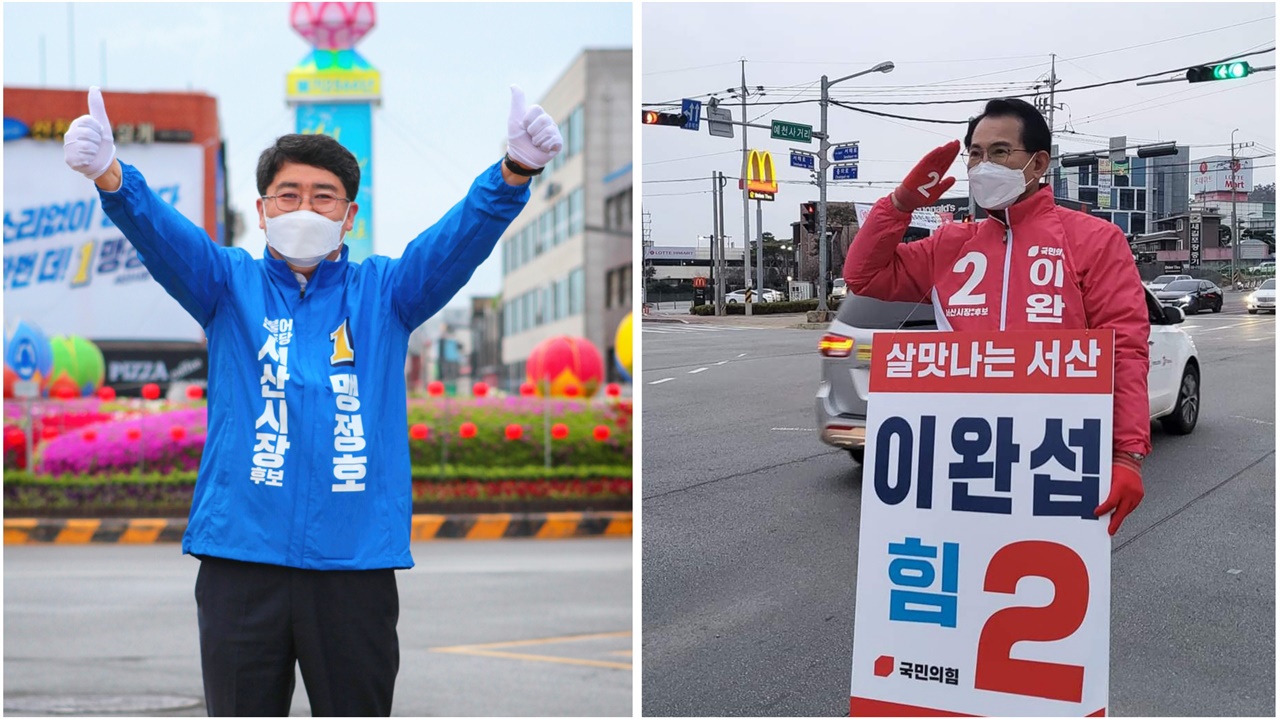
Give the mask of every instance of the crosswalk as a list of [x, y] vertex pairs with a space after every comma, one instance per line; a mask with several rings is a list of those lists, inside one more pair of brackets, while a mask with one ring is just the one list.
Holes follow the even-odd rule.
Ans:
[[642, 332], [646, 334], [686, 334], [771, 329], [767, 327], [753, 326], [738, 326], [695, 324], [661, 323], [642, 324]]

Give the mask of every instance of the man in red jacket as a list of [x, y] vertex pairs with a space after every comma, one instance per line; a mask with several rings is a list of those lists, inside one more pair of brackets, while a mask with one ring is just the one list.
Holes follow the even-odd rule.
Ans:
[[990, 217], [972, 224], [947, 223], [926, 240], [902, 243], [912, 212], [935, 203], [956, 181], [945, 175], [961, 151], [957, 140], [929, 152], [892, 194], [875, 203], [851, 246], [842, 272], [851, 293], [889, 301], [932, 302], [940, 330], [1114, 329], [1116, 346], [1113, 471], [1110, 495], [1094, 512], [1098, 517], [1113, 511], [1108, 530], [1112, 535], [1144, 496], [1140, 463], [1150, 451], [1150, 425], [1147, 387], [1149, 322], [1143, 287], [1124, 233], [1114, 224], [1055, 204], [1052, 187], [1038, 183], [1050, 165], [1051, 134], [1036, 108], [1019, 99], [990, 100], [981, 115], [970, 121], [964, 143], [971, 197]]

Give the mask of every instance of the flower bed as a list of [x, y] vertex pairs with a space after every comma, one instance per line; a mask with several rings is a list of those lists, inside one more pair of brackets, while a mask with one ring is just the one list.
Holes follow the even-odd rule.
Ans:
[[[543, 464], [548, 425], [552, 428], [551, 463], [553, 467], [569, 465], [630, 465], [632, 460], [631, 401], [621, 400], [605, 403], [554, 399], [546, 401], [544, 418], [544, 400], [538, 398], [506, 397], [468, 400], [410, 400], [408, 407], [409, 424], [425, 424], [430, 430], [427, 439], [410, 441], [411, 462], [415, 467], [439, 464], [445, 451], [447, 463], [476, 467], [518, 467]], [[467, 421], [476, 426], [475, 437], [463, 438], [459, 431]], [[506, 430], [511, 424], [520, 427], [519, 439], [509, 439]], [[596, 440], [595, 429], [603, 426], [609, 429], [608, 439]], [[555, 440], [555, 425], [561, 425], [566, 438]]]
[[[632, 403], [628, 400], [597, 401], [543, 400], [536, 398], [510, 397], [485, 399], [409, 400], [409, 425], [426, 425], [427, 437], [408, 441], [412, 465], [438, 468], [442, 461], [452, 465], [513, 468], [544, 464], [546, 432], [551, 429], [551, 466], [558, 467], [576, 465], [630, 465], [632, 456]], [[37, 472], [48, 474], [102, 475], [134, 471], [193, 471], [199, 466], [207, 429], [206, 407], [202, 405], [175, 405], [180, 408], [146, 412], [146, 406], [88, 401], [85, 407], [55, 406], [62, 414], [45, 410], [37, 426]], [[9, 470], [26, 468], [25, 439], [17, 426], [6, 424], [5, 467]], [[461, 430], [469, 423], [470, 437]]]
[[[449, 466], [442, 474], [438, 467], [413, 469], [414, 512], [538, 511], [630, 509], [632, 495], [631, 466], [582, 466], [547, 469], [539, 467], [513, 468], [473, 468]], [[6, 517], [184, 517], [188, 515], [196, 478], [195, 471], [186, 471], [50, 477], [17, 471], [6, 473], [4, 485], [4, 509]]]

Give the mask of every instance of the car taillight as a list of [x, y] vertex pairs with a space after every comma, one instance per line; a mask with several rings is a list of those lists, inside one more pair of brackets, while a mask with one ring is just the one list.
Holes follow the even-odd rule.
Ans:
[[830, 333], [823, 336], [819, 343], [819, 348], [820, 352], [824, 357], [839, 358], [844, 358], [849, 356], [853, 351], [855, 344], [853, 339], [848, 337]]

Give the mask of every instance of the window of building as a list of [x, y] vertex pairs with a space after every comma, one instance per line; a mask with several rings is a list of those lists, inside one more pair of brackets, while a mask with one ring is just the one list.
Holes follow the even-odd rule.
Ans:
[[1097, 188], [1092, 188], [1080, 187], [1078, 191], [1080, 201], [1087, 203], [1094, 207], [1097, 207], [1098, 201], [1098, 192]]
[[569, 277], [569, 316], [576, 316], [583, 313], [585, 306], [585, 298], [584, 273], [582, 268], [577, 268], [570, 272]]
[[1117, 187], [1130, 187], [1130, 178], [1127, 173], [1125, 174], [1117, 174], [1119, 173], [1113, 175], [1113, 184]]
[[525, 229], [522, 234], [521, 243], [521, 256], [519, 265], [522, 266], [530, 260], [533, 256], [533, 245], [534, 235], [536, 231], [536, 223], [531, 223]]
[[[540, 247], [549, 247], [554, 239], [554, 220], [553, 209], [548, 209], [540, 216], [539, 221]], [[538, 253], [541, 253], [541, 248]]]
[[612, 308], [615, 288], [615, 270], [609, 270], [606, 274], [606, 286], [605, 301], [606, 309]]
[[1135, 191], [1135, 209], [1141, 211], [1146, 211], [1146, 205], [1147, 193], [1145, 189], [1140, 188]]
[[557, 312], [556, 319], [562, 319], [569, 316], [569, 282], [567, 278], [555, 282]]
[[1134, 190], [1130, 188], [1123, 188], [1119, 190], [1118, 205], [1118, 209], [1123, 210], [1131, 210], [1135, 209], [1135, 205]]
[[566, 139], [567, 143], [567, 156], [572, 157], [578, 154], [584, 150], [585, 127], [584, 118], [584, 109], [581, 104], [570, 114], [570, 122], [569, 131]]
[[616, 306], [623, 307], [630, 306], [631, 294], [632, 269], [630, 263], [621, 267], [617, 270], [618, 278], [617, 285]]
[[555, 245], [559, 245], [567, 240], [569, 233], [569, 204], [567, 200], [562, 200], [554, 206]]
[[1124, 212], [1115, 212], [1112, 216], [1112, 221], [1124, 232], [1128, 234], [1130, 230], [1130, 213]]
[[1147, 232], [1146, 227], [1146, 215], [1139, 213], [1132, 213], [1130, 222], [1131, 226], [1130, 230], [1132, 234], [1144, 234]]
[[569, 206], [569, 236], [573, 237], [583, 232], [584, 220], [584, 195], [583, 188], [579, 187], [570, 192], [568, 200]]

